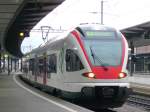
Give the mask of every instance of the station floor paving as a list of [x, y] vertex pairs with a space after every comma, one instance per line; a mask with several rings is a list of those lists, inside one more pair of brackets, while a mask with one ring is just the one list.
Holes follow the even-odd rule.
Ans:
[[0, 74], [0, 112], [81, 112], [90, 112], [90, 110], [84, 109], [67, 102], [64, 101], [60, 99], [54, 97], [46, 96], [47, 99], [50, 99], [51, 97], [52, 102], [49, 102], [33, 94], [28, 91], [17, 85], [13, 79], [13, 77], [12, 75]]

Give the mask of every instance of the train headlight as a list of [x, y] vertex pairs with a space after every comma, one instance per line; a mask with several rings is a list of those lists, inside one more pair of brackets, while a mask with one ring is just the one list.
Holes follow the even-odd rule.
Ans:
[[128, 74], [122, 72], [120, 73], [119, 74], [118, 78], [121, 79], [121, 78], [125, 78], [127, 75]]
[[94, 79], [95, 78], [95, 74], [91, 72], [87, 72], [89, 73], [83, 73], [83, 76], [87, 77], [91, 79]]

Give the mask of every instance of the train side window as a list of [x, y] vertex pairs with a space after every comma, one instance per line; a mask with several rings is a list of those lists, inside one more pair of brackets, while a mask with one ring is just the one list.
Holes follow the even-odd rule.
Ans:
[[66, 71], [78, 71], [84, 68], [82, 63], [79, 57], [78, 56], [73, 50], [67, 49], [66, 52], [66, 58], [65, 56], [66, 60]]
[[29, 71], [32, 71], [32, 75], [34, 75], [34, 69], [35, 59], [33, 58], [34, 59], [30, 59], [29, 62]]
[[38, 63], [39, 73], [43, 73], [44, 71], [44, 62], [43, 58], [40, 58], [38, 61]]
[[57, 59], [56, 54], [52, 54], [48, 56], [48, 73], [57, 73]]

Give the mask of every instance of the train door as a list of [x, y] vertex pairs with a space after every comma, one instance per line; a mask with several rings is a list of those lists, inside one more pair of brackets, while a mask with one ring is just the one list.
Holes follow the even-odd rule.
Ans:
[[43, 65], [43, 84], [46, 84], [47, 82], [47, 61], [46, 54], [44, 54]]

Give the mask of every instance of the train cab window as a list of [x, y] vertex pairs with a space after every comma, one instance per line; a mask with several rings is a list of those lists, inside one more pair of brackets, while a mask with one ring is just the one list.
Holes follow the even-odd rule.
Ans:
[[52, 54], [48, 56], [48, 73], [57, 73], [57, 59], [56, 54]]
[[73, 50], [67, 49], [66, 52], [66, 58], [65, 56], [66, 60], [65, 58], [66, 62], [66, 71], [78, 71], [84, 68], [82, 63], [79, 57], [78, 56]]

